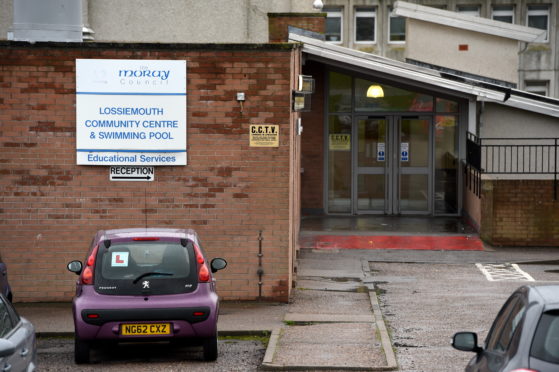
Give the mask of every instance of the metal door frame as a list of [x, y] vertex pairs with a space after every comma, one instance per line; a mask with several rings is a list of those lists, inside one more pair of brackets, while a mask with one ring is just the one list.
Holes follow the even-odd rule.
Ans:
[[[434, 137], [433, 120], [431, 115], [421, 115], [409, 113], [410, 114], [368, 115], [354, 115], [352, 125], [352, 176], [351, 215], [370, 214], [401, 215], [429, 215], [433, 214], [434, 190]], [[401, 126], [403, 118], [427, 120], [429, 124], [428, 141], [427, 189], [427, 211], [401, 211], [400, 206], [401, 195], [400, 175], [405, 174], [425, 174], [425, 171], [417, 171], [412, 168], [402, 172], [401, 161]], [[366, 119], [384, 119], [387, 123], [386, 143], [385, 148], [386, 157], [383, 173], [379, 173], [378, 167], [358, 167], [358, 121]], [[385, 174], [385, 202], [383, 211], [371, 209], [363, 210], [358, 210], [358, 178], [361, 174]]]

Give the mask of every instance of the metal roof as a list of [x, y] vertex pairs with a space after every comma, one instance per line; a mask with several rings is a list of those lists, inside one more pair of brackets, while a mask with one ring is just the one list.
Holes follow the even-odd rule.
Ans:
[[479, 81], [458, 76], [454, 76], [431, 69], [351, 49], [308, 37], [290, 33], [289, 41], [303, 43], [302, 51], [311, 57], [327, 64], [343, 65], [348, 68], [357, 68], [379, 74], [388, 79], [403, 79], [411, 84], [449, 90], [457, 94], [467, 95], [480, 101], [493, 102], [507, 106], [555, 117], [559, 117], [559, 100], [530, 93], [494, 84]]
[[539, 29], [497, 21], [480, 17], [473, 16], [427, 6], [423, 6], [402, 1], [397, 1], [394, 5], [394, 14], [400, 16], [462, 29], [526, 42], [536, 42], [545, 40], [546, 31]]

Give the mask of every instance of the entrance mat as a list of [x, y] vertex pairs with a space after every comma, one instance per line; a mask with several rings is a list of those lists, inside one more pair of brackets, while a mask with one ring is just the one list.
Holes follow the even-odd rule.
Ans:
[[300, 238], [300, 248], [325, 249], [399, 249], [422, 250], [484, 250], [482, 241], [476, 236], [397, 236], [383, 235], [379, 236], [335, 235], [318, 235]]

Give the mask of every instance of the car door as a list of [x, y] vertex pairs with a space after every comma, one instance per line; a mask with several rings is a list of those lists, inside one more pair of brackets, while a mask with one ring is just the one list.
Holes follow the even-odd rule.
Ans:
[[11, 305], [4, 296], [0, 296], [0, 337], [8, 340], [15, 345], [15, 352], [0, 359], [0, 369], [3, 371], [26, 371], [33, 360], [34, 354], [34, 333], [32, 325], [27, 321], [19, 317]]
[[500, 372], [509, 362], [515, 355], [517, 342], [513, 341], [521, 323], [526, 309], [525, 302], [520, 294], [514, 293], [507, 301], [497, 316], [487, 337], [484, 350], [473, 359], [466, 370], [468, 372]]

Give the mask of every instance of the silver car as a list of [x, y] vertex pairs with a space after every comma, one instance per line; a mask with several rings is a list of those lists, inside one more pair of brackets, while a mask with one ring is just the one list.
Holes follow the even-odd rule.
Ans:
[[0, 294], [0, 371], [25, 371], [30, 372], [35, 370], [36, 366], [36, 339], [34, 326], [27, 320], [19, 316], [9, 300], [2, 294]]

